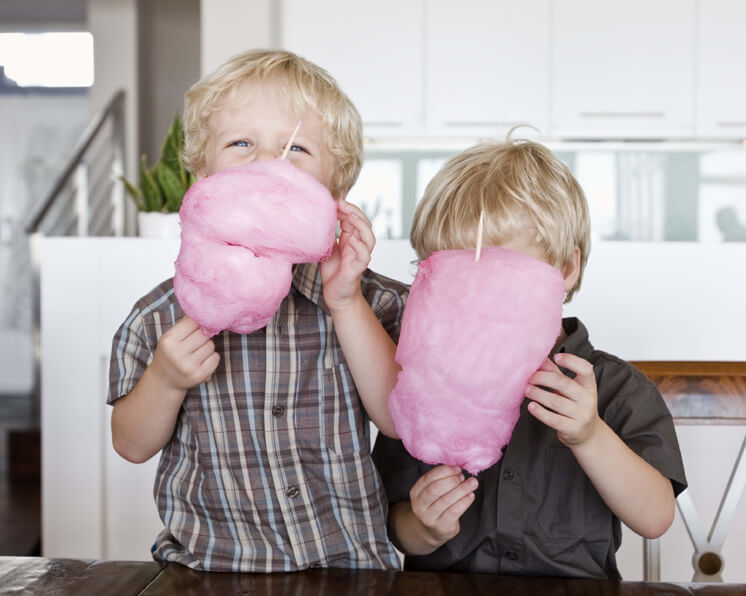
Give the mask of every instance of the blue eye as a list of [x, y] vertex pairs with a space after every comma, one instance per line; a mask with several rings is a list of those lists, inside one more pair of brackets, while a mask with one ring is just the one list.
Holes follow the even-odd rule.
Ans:
[[290, 147], [290, 151], [294, 151], [298, 152], [299, 151], [306, 152], [306, 150], [302, 147], [298, 145], [293, 145]]
[[245, 140], [240, 140], [230, 143], [230, 146], [244, 147], [247, 148], [250, 146], [249, 142]]

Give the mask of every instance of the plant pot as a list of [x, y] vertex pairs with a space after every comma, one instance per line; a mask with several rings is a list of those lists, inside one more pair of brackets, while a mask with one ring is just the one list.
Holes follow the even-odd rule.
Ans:
[[138, 228], [140, 237], [157, 238], [173, 238], [178, 239], [180, 236], [180, 221], [178, 213], [144, 212], [138, 212]]

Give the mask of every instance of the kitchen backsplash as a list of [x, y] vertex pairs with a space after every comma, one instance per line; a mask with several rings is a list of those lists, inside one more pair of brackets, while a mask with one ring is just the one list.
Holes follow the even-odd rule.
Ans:
[[[570, 168], [585, 191], [590, 207], [594, 240], [617, 241], [746, 242], [746, 147], [739, 144], [667, 143], [565, 143], [548, 145]], [[376, 237], [390, 239], [407, 238], [416, 205], [428, 182], [443, 163], [461, 149], [405, 149], [368, 147], [360, 178], [349, 194], [349, 200], [362, 207], [373, 223]]]

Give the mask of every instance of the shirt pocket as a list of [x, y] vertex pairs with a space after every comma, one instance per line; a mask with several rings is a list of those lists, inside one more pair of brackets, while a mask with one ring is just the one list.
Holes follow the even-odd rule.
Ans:
[[294, 421], [299, 445], [303, 448], [304, 454], [303, 458], [321, 462], [330, 456], [334, 458], [347, 457], [352, 453], [367, 457], [370, 453], [368, 419], [364, 411], [349, 369], [345, 363], [315, 371], [316, 378], [306, 385], [316, 389], [299, 395], [294, 416]]

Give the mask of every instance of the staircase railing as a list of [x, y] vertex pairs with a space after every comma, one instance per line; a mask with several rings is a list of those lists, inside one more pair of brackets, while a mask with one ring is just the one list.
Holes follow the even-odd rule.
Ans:
[[69, 160], [46, 197], [38, 206], [26, 226], [26, 230], [29, 235], [33, 290], [33, 331], [32, 406], [33, 420], [38, 424], [40, 417], [41, 363], [40, 244], [41, 236], [119, 236], [125, 234], [125, 222], [124, 189], [118, 178], [124, 174], [125, 146], [125, 93], [121, 89], [92, 120], [73, 149]]

